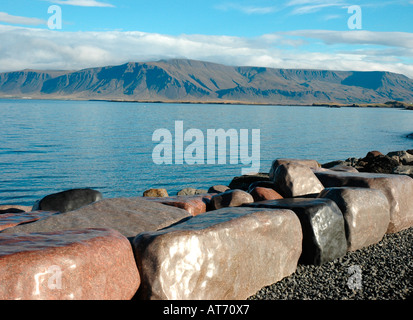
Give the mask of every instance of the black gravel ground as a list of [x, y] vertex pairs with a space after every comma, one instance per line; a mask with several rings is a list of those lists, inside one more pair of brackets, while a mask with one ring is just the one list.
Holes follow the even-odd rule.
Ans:
[[[385, 235], [380, 243], [352, 252], [348, 252], [345, 256], [320, 266], [306, 265], [298, 265], [296, 272], [276, 283], [263, 288], [248, 300], [408, 300], [413, 299], [413, 227], [394, 234]], [[352, 270], [359, 268], [361, 274]]]

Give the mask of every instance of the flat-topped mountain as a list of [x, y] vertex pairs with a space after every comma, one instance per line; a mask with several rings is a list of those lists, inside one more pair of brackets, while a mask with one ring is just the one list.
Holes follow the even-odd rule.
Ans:
[[132, 101], [193, 102], [226, 102], [282, 104], [338, 103], [342, 104], [361, 103], [381, 103], [391, 100], [413, 103], [413, 80], [403, 75], [387, 72], [334, 71], [295, 69], [281, 69], [258, 67], [236, 67], [207, 62], [183, 59], [173, 59], [144, 63], [130, 62], [122, 65], [83, 69], [78, 71], [50, 71], [28, 70], [0, 73], [0, 97], [24, 97], [48, 99], [86, 99]]

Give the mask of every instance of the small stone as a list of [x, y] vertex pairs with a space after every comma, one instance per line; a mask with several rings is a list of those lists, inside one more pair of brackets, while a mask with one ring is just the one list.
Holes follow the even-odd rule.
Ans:
[[149, 189], [145, 191], [144, 190], [143, 196], [146, 197], [168, 197], [168, 193], [166, 189], [162, 188], [151, 188], [153, 189]]
[[229, 190], [223, 193], [218, 194], [211, 197], [210, 204], [210, 210], [214, 210], [219, 209], [226, 207], [237, 207], [247, 203], [251, 203], [254, 202], [252, 195], [242, 190], [234, 189], [236, 190]]
[[190, 188], [185, 188], [181, 190], [176, 194], [179, 196], [187, 196], [203, 194], [207, 193], [207, 190], [203, 189], [199, 189], [188, 187]]
[[32, 211], [32, 206], [11, 205], [10, 205], [0, 205], [0, 214], [11, 213], [28, 212]]
[[230, 189], [229, 186], [221, 185], [216, 185], [214, 186], [213, 186], [209, 188], [207, 193], [211, 194], [212, 193], [221, 193], [226, 191]]

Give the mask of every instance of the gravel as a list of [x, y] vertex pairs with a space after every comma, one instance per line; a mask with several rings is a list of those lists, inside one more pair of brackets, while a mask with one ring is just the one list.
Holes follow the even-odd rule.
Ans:
[[298, 265], [296, 272], [276, 283], [263, 288], [248, 300], [404, 300], [413, 298], [413, 227], [397, 233], [385, 235], [380, 243], [352, 252], [348, 252], [345, 256], [320, 266], [308, 265]]

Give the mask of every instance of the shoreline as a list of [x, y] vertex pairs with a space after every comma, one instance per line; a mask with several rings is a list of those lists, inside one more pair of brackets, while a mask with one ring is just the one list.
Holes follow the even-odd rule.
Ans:
[[103, 102], [140, 103], [139, 104], [149, 103], [158, 104], [179, 104], [224, 105], [263, 106], [283, 106], [314, 107], [337, 108], [384, 108], [408, 110], [413, 110], [413, 103], [409, 103], [397, 101], [362, 103], [341, 103], [327, 102], [291, 103], [285, 102], [287, 103], [277, 102], [278, 103], [262, 102], [236, 101], [230, 100], [219, 101], [215, 100], [207, 101], [170, 100], [137, 100], [115, 99], [98, 99], [58, 97], [18, 97], [14, 96], [8, 97], [0, 96], [0, 100], [21, 100], [28, 101], [26, 100], [53, 101], [80, 101]]

